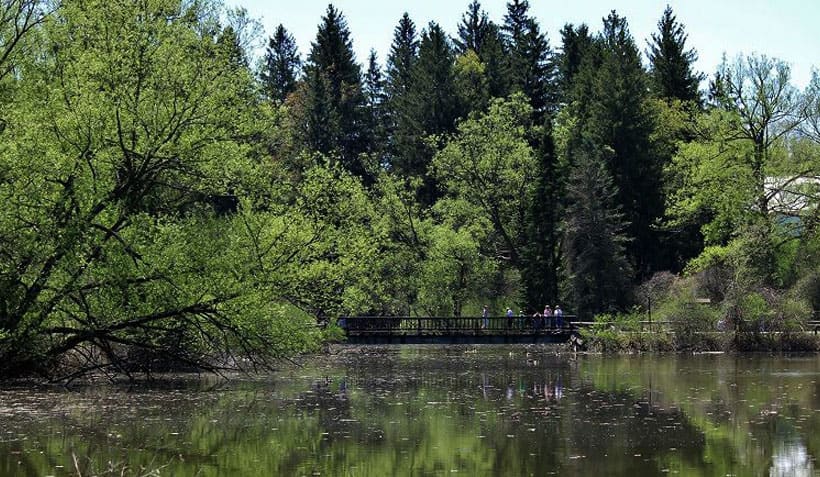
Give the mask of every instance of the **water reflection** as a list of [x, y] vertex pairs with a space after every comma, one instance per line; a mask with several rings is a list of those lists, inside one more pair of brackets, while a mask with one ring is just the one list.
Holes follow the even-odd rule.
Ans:
[[109, 465], [134, 476], [156, 467], [170, 475], [512, 475], [657, 475], [667, 473], [689, 475], [816, 475], [816, 458], [820, 449], [820, 358], [790, 358], [711, 356], [679, 357], [558, 357], [549, 348], [493, 347], [467, 348], [418, 347], [351, 350], [264, 379], [211, 383], [184, 381], [161, 387], [87, 389], [71, 392], [0, 389], [0, 475], [71, 475], [75, 456], [83, 476], [106, 469]]
[[771, 477], [809, 477], [814, 475], [814, 468], [811, 456], [808, 453], [806, 446], [801, 443], [787, 445], [785, 444], [779, 444], [772, 457], [772, 464], [769, 473]]

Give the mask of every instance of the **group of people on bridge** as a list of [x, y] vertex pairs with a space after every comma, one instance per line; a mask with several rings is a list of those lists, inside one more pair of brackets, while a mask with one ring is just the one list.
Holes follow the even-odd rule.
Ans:
[[[533, 328], [537, 330], [545, 328], [548, 329], [560, 329], [564, 328], [563, 311], [560, 306], [556, 304], [553, 309], [549, 305], [545, 305], [543, 313], [536, 311], [530, 315], [526, 314], [521, 309], [516, 317], [511, 307], [507, 307], [505, 314], [507, 321], [507, 327], [511, 329], [518, 329]], [[482, 328], [489, 328], [491, 314], [488, 306], [484, 305], [482, 312]]]

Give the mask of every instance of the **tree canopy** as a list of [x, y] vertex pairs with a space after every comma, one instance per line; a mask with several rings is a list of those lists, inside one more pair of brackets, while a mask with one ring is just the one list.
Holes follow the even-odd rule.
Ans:
[[554, 50], [527, 1], [511, 0], [502, 18], [492, 20], [476, 0], [449, 26], [433, 21], [419, 29], [407, 13], [399, 19], [387, 58], [355, 58], [354, 37], [342, 9], [329, 5], [303, 61], [284, 22], [275, 29], [259, 59], [250, 48], [254, 22], [214, 1], [155, 0], [138, 2], [10, 0], [0, 4], [0, 194], [5, 207], [0, 210], [0, 377], [35, 372], [64, 380], [91, 370], [120, 373], [253, 367], [316, 348], [339, 332], [332, 323], [344, 315], [478, 315], [481, 304], [533, 311], [555, 301], [584, 316], [639, 307], [638, 286], [667, 270], [703, 280], [699, 289], [730, 311], [750, 296], [786, 296], [819, 307], [820, 258], [820, 80], [817, 72], [805, 91], [792, 85], [787, 63], [756, 52], [727, 59], [710, 78], [708, 96], [694, 65], [697, 56], [671, 7], [664, 10], [643, 59], [626, 18], [611, 10], [598, 25], [565, 25]]

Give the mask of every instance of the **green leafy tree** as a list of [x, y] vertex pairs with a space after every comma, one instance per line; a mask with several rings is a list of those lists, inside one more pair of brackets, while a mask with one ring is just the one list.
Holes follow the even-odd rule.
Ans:
[[805, 120], [801, 125], [800, 131], [817, 144], [820, 144], [820, 73], [816, 70], [812, 73], [812, 78], [806, 89], [804, 97], [805, 111]]
[[460, 101], [466, 111], [481, 111], [485, 109], [489, 101], [489, 88], [486, 74], [486, 67], [481, 61], [477, 54], [472, 50], [468, 50], [467, 52], [459, 56], [456, 60], [454, 68], [455, 82], [455, 87], [458, 92]]
[[417, 193], [414, 187], [421, 181], [406, 181], [395, 174], [381, 173], [375, 187], [376, 196], [375, 205], [377, 211], [373, 237], [383, 238], [378, 245], [380, 252], [377, 261], [370, 267], [378, 278], [368, 281], [371, 285], [370, 300], [374, 314], [404, 315], [410, 316], [419, 311], [417, 307], [420, 288], [421, 265], [424, 261], [429, 247], [429, 237], [432, 223], [425, 215], [425, 210], [416, 201]]
[[262, 219], [252, 229], [261, 240], [250, 251], [253, 255], [250, 262], [259, 264], [260, 269], [255, 272], [274, 301], [293, 305], [321, 322], [343, 314], [358, 314], [370, 311], [372, 300], [368, 292], [372, 278], [370, 266], [377, 258], [372, 224], [377, 222], [373, 204], [361, 180], [339, 165], [329, 167], [318, 166], [307, 169], [294, 191], [291, 184], [282, 184], [282, 196], [293, 195], [292, 200], [280, 201], [270, 206], [271, 210], [256, 215]]
[[459, 227], [452, 223], [446, 223], [432, 227], [429, 238], [430, 242], [425, 259], [421, 266], [418, 306], [430, 316], [462, 316], [466, 303], [480, 299], [489, 277], [495, 273], [495, 263], [481, 252], [482, 239], [486, 234], [486, 230], [474, 223], [469, 226]]
[[797, 154], [787, 155], [783, 152], [792, 132], [803, 123], [804, 100], [789, 81], [789, 67], [781, 61], [763, 56], [752, 55], [721, 64], [719, 78], [721, 92], [720, 107], [714, 109], [699, 119], [697, 139], [682, 145], [671, 169], [682, 185], [671, 198], [670, 214], [678, 220], [688, 220], [705, 214], [709, 219], [702, 228], [707, 243], [726, 253], [736, 252], [747, 256], [745, 271], [749, 280], [771, 285], [777, 282], [777, 254], [796, 236], [792, 231], [784, 235], [783, 226], [791, 222], [777, 219], [794, 213], [782, 205], [782, 200], [790, 194], [806, 194], [800, 191], [800, 183], [815, 173], [816, 165]]
[[492, 226], [494, 236], [492, 253], [498, 260], [508, 263], [515, 268], [521, 265], [521, 261], [528, 193], [534, 184], [537, 164], [532, 150], [525, 137], [525, 130], [530, 124], [532, 111], [522, 95], [516, 95], [507, 100], [494, 100], [486, 114], [476, 116], [459, 124], [457, 134], [434, 158], [433, 169], [436, 176], [446, 188], [449, 196], [463, 199], [475, 206]]
[[208, 3], [186, 4], [172, 0], [152, 2], [65, 1], [50, 17], [36, 50], [41, 61], [19, 64], [21, 83], [5, 113], [8, 121], [0, 148], [0, 198], [11, 206], [0, 211], [0, 285], [3, 289], [0, 322], [0, 374], [44, 371], [70, 353], [77, 372], [105, 366], [125, 372], [174, 364], [212, 369], [241, 362], [231, 359], [239, 353], [260, 360], [306, 349], [319, 335], [300, 331], [310, 317], [294, 318], [269, 301], [270, 291], [253, 280], [255, 263], [237, 259], [252, 241], [236, 215], [239, 199], [252, 203], [264, 195], [258, 178], [265, 175], [245, 138], [259, 134], [252, 73], [235, 61], [235, 42], [220, 42], [219, 9]]
[[295, 40], [291, 34], [280, 23], [277, 27], [273, 36], [269, 38], [264, 57], [264, 63], [260, 76], [266, 94], [272, 101], [283, 102], [289, 94], [295, 90], [301, 62]]
[[20, 60], [33, 51], [35, 44], [29, 40], [32, 31], [36, 29], [45, 22], [48, 16], [50, 6], [47, 2], [36, 0], [9, 0], [2, 3], [0, 11], [0, 83], [15, 70]]

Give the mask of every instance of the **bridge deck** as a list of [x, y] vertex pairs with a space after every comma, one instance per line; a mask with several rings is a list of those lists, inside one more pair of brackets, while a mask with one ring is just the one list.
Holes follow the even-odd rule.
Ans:
[[490, 317], [485, 319], [481, 317], [347, 317], [339, 321], [346, 333], [348, 343], [361, 344], [387, 344], [391, 343], [414, 344], [437, 343], [471, 343], [475, 344], [488, 343], [556, 343], [565, 342], [574, 335], [577, 327], [572, 321], [576, 317], [565, 315], [560, 322], [553, 317], [548, 319], [529, 317]]

